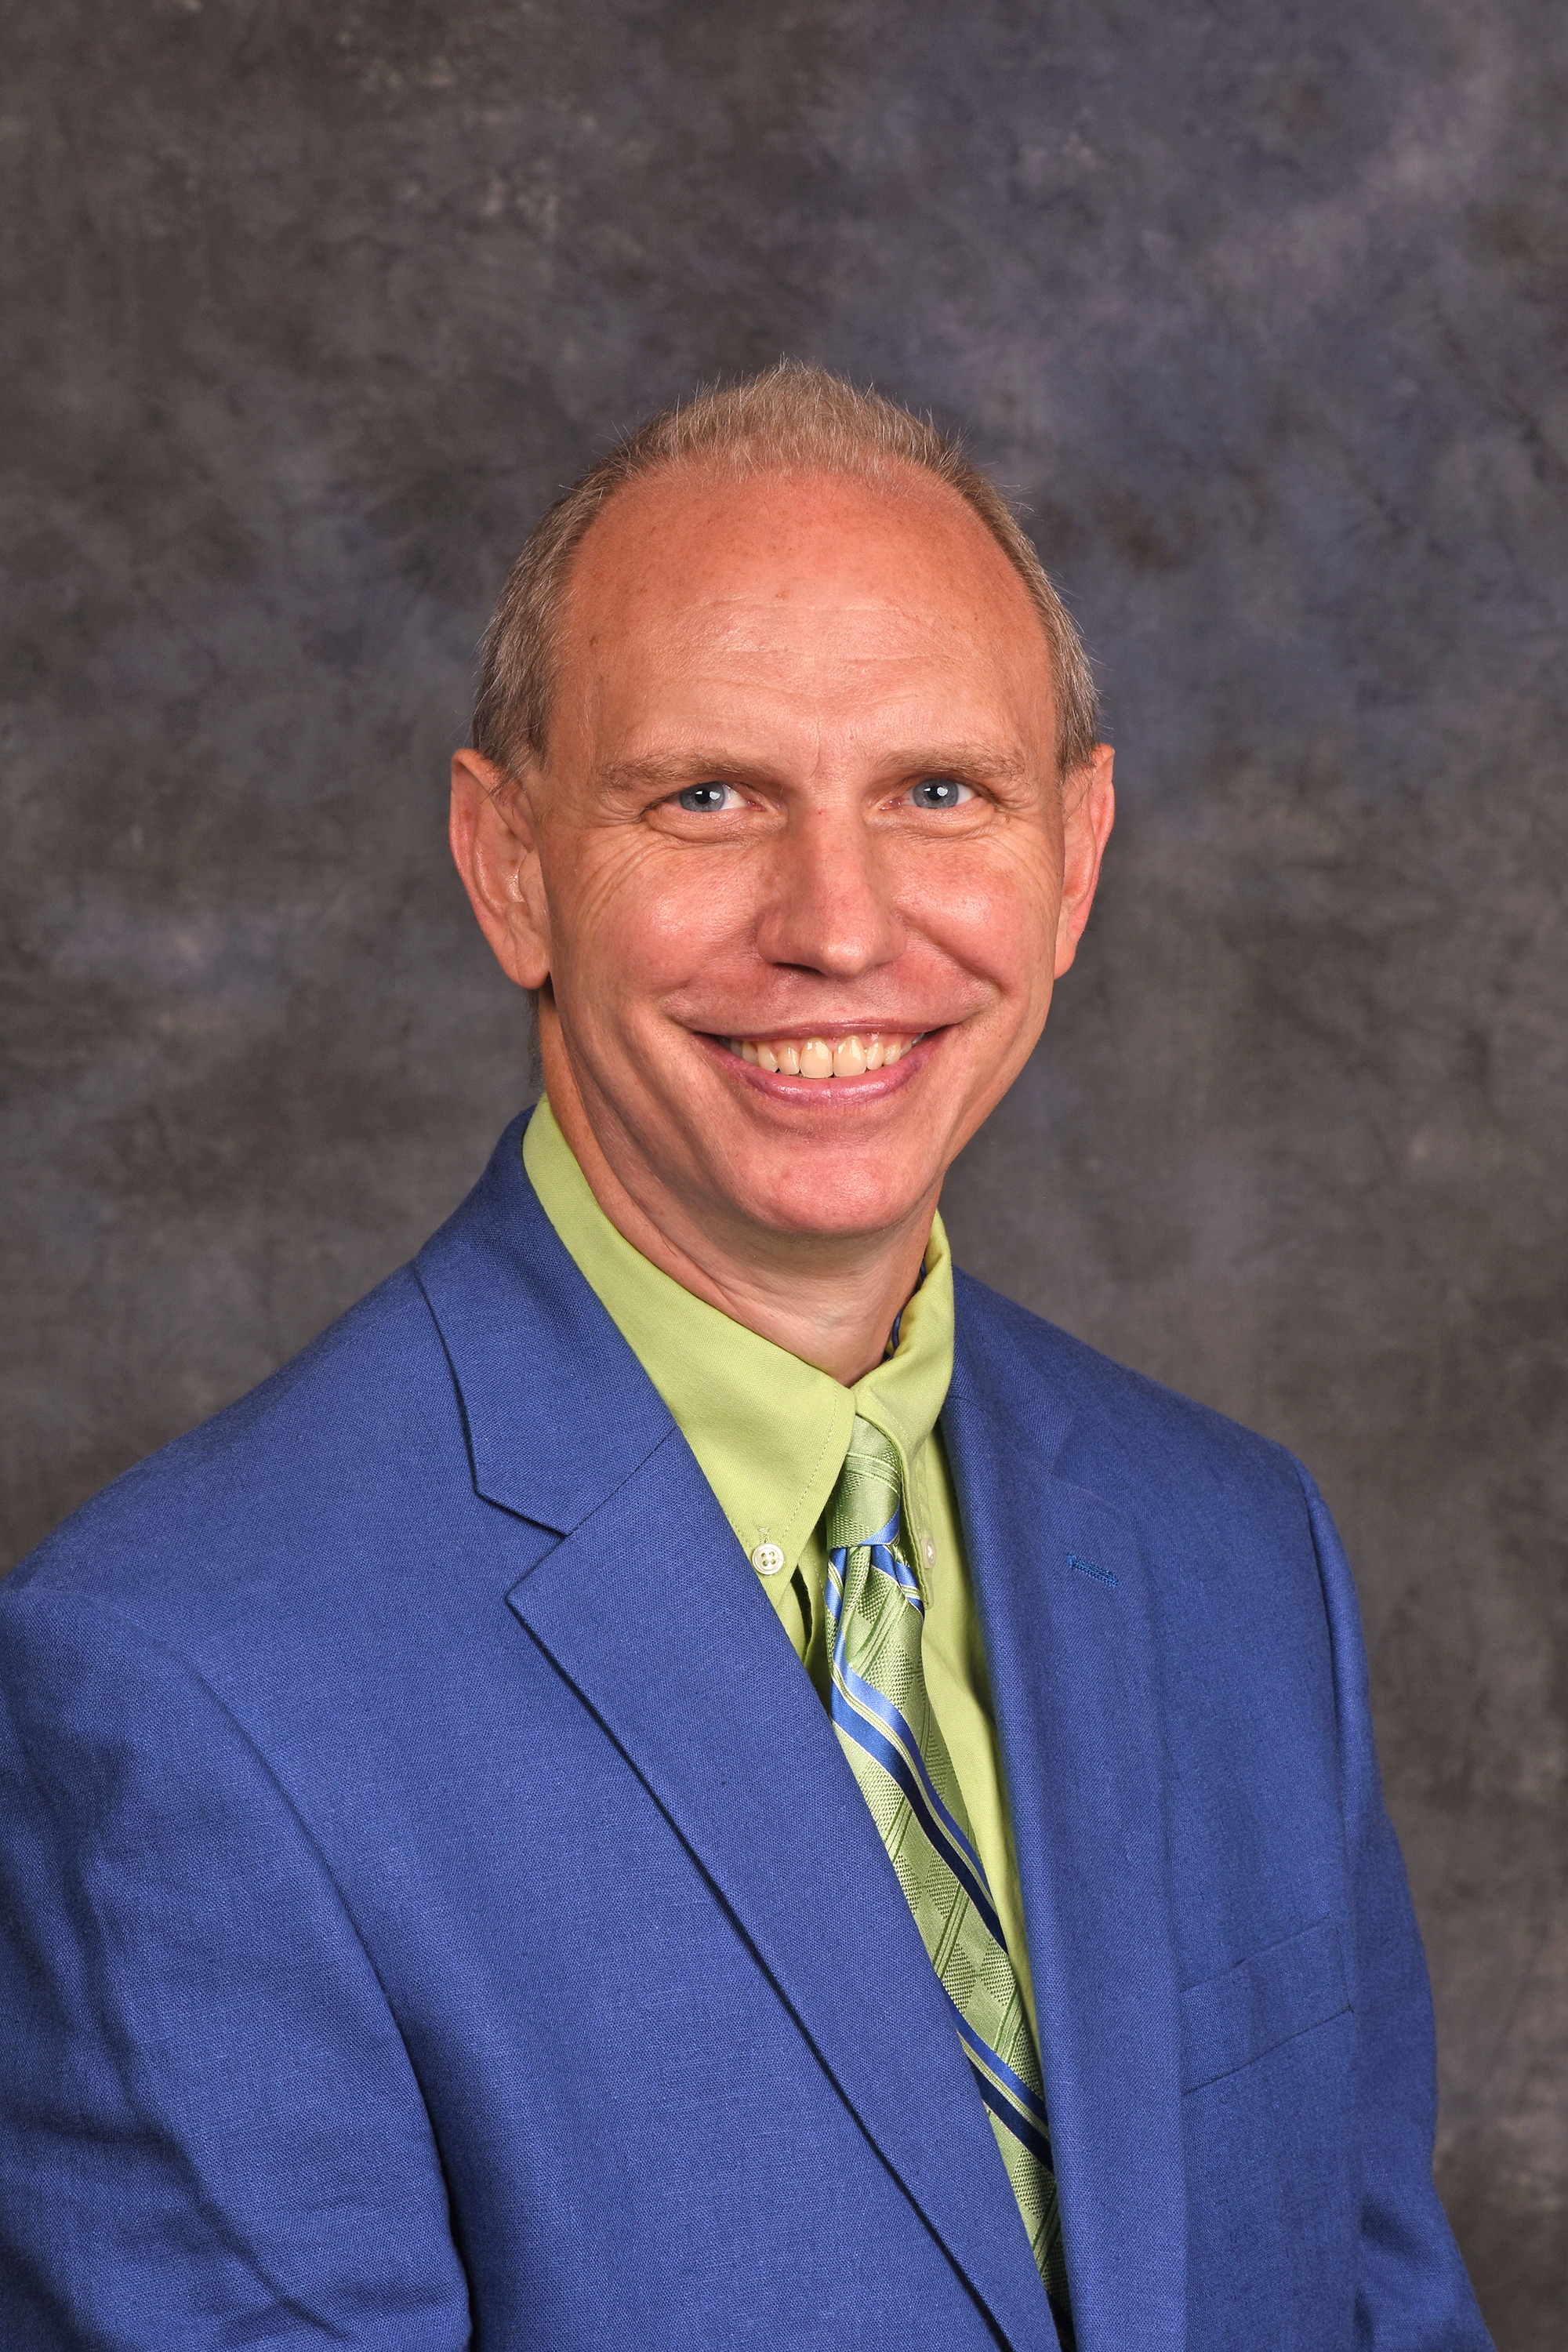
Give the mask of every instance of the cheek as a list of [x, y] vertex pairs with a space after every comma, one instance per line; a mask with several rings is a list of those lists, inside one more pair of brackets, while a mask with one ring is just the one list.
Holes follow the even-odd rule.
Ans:
[[1005, 1001], [1026, 1008], [1049, 991], [1054, 963], [1056, 924], [1061, 888], [1048, 864], [1030, 858], [984, 856], [970, 860], [945, 859], [922, 890], [921, 929], [938, 950]]
[[563, 889], [551, 893], [556, 981], [579, 996], [604, 1003], [663, 996], [737, 955], [752, 928], [752, 895], [741, 860], [724, 861], [639, 840], [630, 845], [609, 844], [598, 856], [577, 856], [562, 874]]

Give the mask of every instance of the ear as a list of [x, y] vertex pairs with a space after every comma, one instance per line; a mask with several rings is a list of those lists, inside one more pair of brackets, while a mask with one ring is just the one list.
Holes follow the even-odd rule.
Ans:
[[479, 924], [503, 970], [520, 987], [538, 991], [547, 981], [551, 968], [548, 911], [527, 787], [469, 748], [457, 751], [452, 759], [449, 838], [454, 859]]
[[1084, 765], [1065, 780], [1063, 816], [1063, 892], [1058, 918], [1055, 976], [1060, 978], [1071, 966], [1093, 902], [1105, 847], [1114, 822], [1113, 750], [1109, 744], [1098, 744]]

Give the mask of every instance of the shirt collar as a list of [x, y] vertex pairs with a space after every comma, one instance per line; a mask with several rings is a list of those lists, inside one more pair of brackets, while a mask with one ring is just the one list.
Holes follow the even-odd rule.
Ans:
[[621, 1331], [679, 1427], [747, 1554], [763, 1540], [779, 1545], [791, 1575], [837, 1484], [857, 1412], [872, 1421], [897, 1446], [905, 1474], [936, 1423], [951, 1379], [953, 1328], [952, 1264], [940, 1218], [934, 1219], [921, 1286], [902, 1312], [897, 1349], [851, 1390], [695, 1297], [638, 1253], [604, 1213], [544, 1099], [529, 1120], [521, 1147], [525, 1171], [557, 1235]]

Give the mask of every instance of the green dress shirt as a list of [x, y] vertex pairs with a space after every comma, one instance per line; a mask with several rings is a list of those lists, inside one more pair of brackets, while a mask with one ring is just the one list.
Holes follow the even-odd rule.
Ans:
[[524, 1130], [523, 1165], [553, 1229], [629, 1345], [679, 1425], [748, 1559], [764, 1546], [777, 1547], [783, 1565], [758, 1579], [826, 1704], [828, 1698], [824, 1513], [842, 1466], [857, 1413], [876, 1424], [897, 1448], [904, 1484], [906, 1531], [927, 1601], [921, 1656], [928, 1694], [954, 1769], [1038, 2045], [1017, 1875], [981, 1633], [945, 1452], [936, 1423], [952, 1375], [953, 1326], [952, 1262], [940, 1216], [934, 1220], [921, 1286], [901, 1313], [897, 1348], [850, 1390], [697, 1297], [640, 1255], [604, 1214], [544, 1099]]

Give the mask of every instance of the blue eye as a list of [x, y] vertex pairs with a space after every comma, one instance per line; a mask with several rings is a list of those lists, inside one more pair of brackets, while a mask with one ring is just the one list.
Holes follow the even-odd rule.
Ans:
[[910, 798], [916, 807], [931, 810], [944, 810], [955, 807], [972, 796], [973, 788], [958, 780], [942, 777], [926, 778], [911, 789]]
[[684, 788], [676, 796], [678, 805], [684, 811], [696, 814], [718, 813], [723, 810], [731, 788], [723, 782], [707, 782]]

